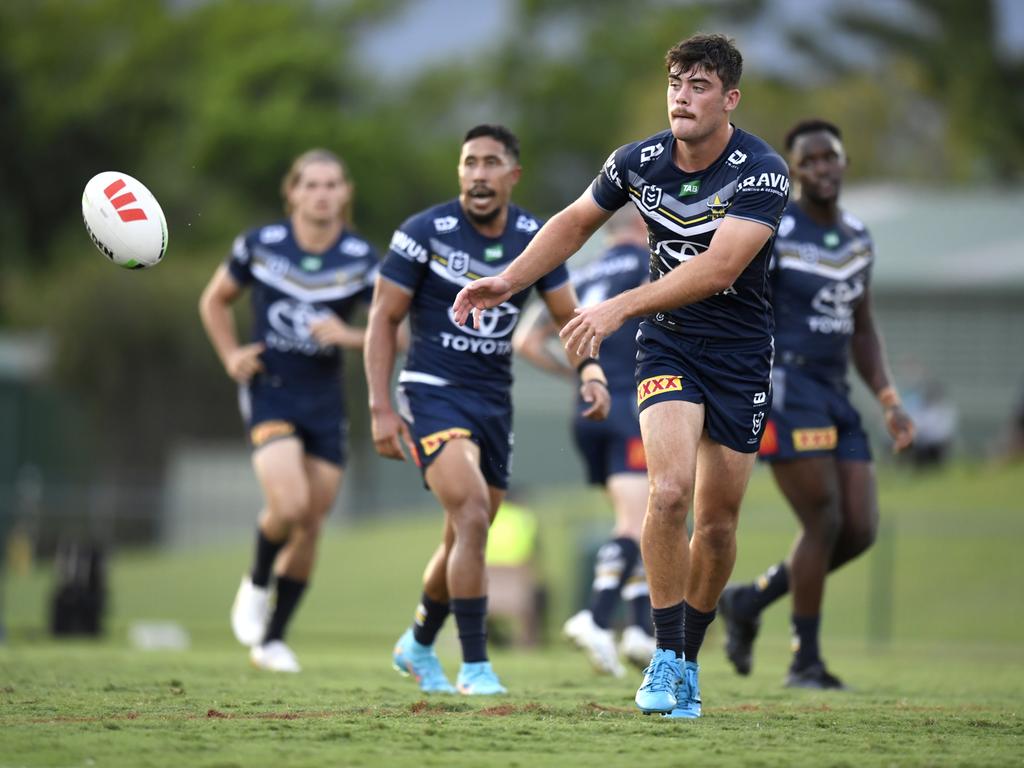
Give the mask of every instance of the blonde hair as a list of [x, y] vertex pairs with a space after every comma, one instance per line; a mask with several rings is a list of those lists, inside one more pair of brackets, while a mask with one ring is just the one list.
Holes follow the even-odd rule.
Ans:
[[289, 198], [289, 194], [297, 185], [305, 168], [309, 165], [317, 163], [333, 164], [338, 166], [342, 173], [343, 182], [349, 186], [351, 193], [348, 200], [342, 208], [341, 213], [342, 222], [347, 226], [352, 226], [352, 207], [354, 199], [354, 184], [350, 176], [346, 165], [339, 155], [329, 150], [321, 148], [314, 148], [302, 153], [294, 159], [289, 169], [282, 179], [281, 186], [281, 192], [285, 214], [291, 216], [292, 208]]

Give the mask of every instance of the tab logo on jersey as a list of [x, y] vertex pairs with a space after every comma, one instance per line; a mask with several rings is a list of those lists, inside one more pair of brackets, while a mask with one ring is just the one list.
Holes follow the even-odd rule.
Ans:
[[727, 159], [727, 163], [735, 167], [743, 164], [747, 160], [747, 155], [738, 149], [733, 151]]
[[648, 210], [653, 211], [659, 206], [661, 201], [663, 192], [661, 188], [653, 185], [647, 184], [642, 188], [641, 195], [641, 204]]
[[838, 441], [837, 428], [833, 427], [797, 429], [792, 431], [792, 441], [796, 451], [832, 450], [836, 448]]
[[503, 255], [503, 248], [500, 243], [486, 248], [483, 253], [483, 257], [485, 262], [500, 260]]
[[307, 255], [300, 260], [300, 267], [304, 270], [310, 272], [316, 271], [320, 269], [322, 265], [322, 258], [317, 256]]
[[469, 429], [456, 427], [442, 430], [421, 438], [419, 442], [425, 455], [429, 456], [435, 453], [447, 442], [453, 439], [460, 438], [467, 438], [471, 437], [471, 432]]
[[539, 223], [531, 217], [521, 214], [517, 219], [515, 227], [519, 231], [527, 233], [532, 233], [537, 231], [540, 227]]
[[639, 406], [646, 400], [653, 396], [674, 391], [681, 391], [683, 387], [680, 375], [670, 375], [672, 374], [650, 377], [640, 382], [637, 388], [637, 401]]
[[664, 150], [664, 144], [654, 144], [642, 148], [640, 158], [640, 164], [641, 166], [660, 156]]
[[466, 274], [469, 268], [470, 260], [469, 254], [463, 251], [453, 251], [449, 253], [447, 260], [447, 269], [449, 273], [457, 277], [460, 277]]
[[681, 197], [690, 196], [699, 192], [701, 184], [701, 180], [698, 180], [683, 182], [679, 191], [678, 196]]
[[428, 259], [428, 254], [426, 249], [406, 233], [400, 230], [396, 230], [392, 238], [389, 248], [409, 260], [422, 263], [426, 263]]
[[454, 231], [458, 226], [458, 221], [457, 217], [451, 216], [446, 216], [432, 220], [437, 233], [446, 233]]
[[840, 242], [840, 237], [838, 233], [834, 231], [830, 231], [824, 235], [823, 242], [826, 247], [833, 249], [839, 246]]

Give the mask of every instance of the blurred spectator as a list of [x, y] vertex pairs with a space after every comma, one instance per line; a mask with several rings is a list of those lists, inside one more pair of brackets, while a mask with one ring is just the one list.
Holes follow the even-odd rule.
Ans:
[[947, 397], [943, 385], [934, 379], [925, 378], [916, 386], [906, 391], [904, 398], [904, 408], [917, 428], [915, 440], [906, 453], [908, 459], [916, 468], [937, 468], [945, 464], [948, 459], [958, 427], [959, 414], [956, 405]]
[[[489, 633], [494, 629], [493, 642], [498, 643], [503, 639], [511, 643], [528, 646], [536, 645], [542, 635], [546, 592], [540, 573], [538, 526], [536, 515], [525, 506], [505, 500], [500, 507], [489, 532], [486, 550], [486, 565], [489, 588], [489, 621], [497, 619], [494, 624], [489, 624]], [[504, 628], [503, 619], [512, 623], [511, 629]]]

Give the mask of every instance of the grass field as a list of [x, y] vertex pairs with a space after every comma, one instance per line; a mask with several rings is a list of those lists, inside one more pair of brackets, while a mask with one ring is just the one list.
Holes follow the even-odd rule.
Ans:
[[[389, 650], [414, 608], [419, 574], [439, 527], [436, 514], [335, 528], [324, 543], [320, 571], [290, 637], [305, 669], [299, 676], [272, 676], [252, 670], [229, 634], [225, 614], [248, 555], [247, 543], [186, 553], [121, 553], [112, 561], [111, 608], [105, 641], [56, 643], [43, 633], [45, 606], [51, 583], [48, 569], [7, 578], [8, 645], [0, 648], [0, 766], [470, 766], [961, 765], [1024, 765], [1024, 514], [1024, 471], [1002, 470], [959, 468], [942, 476], [882, 475], [884, 534], [873, 553], [836, 575], [829, 583], [823, 645], [829, 664], [855, 688], [847, 693], [792, 692], [780, 686], [788, 659], [785, 605], [767, 613], [751, 678], [736, 678], [723, 660], [716, 626], [701, 655], [705, 717], [695, 722], [667, 722], [639, 715], [631, 705], [639, 674], [620, 681], [592, 676], [580, 655], [557, 643], [537, 651], [495, 650], [491, 657], [512, 694], [480, 701], [448, 696], [427, 699], [389, 668]], [[544, 568], [552, 595], [553, 626], [577, 606], [578, 544], [599, 531], [604, 508], [599, 495], [554, 491], [533, 501], [542, 519]], [[736, 577], [750, 578], [785, 554], [794, 526], [765, 473], [756, 473], [744, 509]], [[129, 646], [126, 629], [138, 620], [176, 620], [189, 631], [193, 643], [188, 651], [140, 651]], [[459, 656], [451, 627], [439, 641], [442, 660], [454, 672]]]

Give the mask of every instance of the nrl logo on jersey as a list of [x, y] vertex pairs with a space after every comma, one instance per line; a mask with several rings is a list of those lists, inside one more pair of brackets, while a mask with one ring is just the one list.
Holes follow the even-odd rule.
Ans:
[[454, 231], [458, 226], [458, 219], [452, 215], [433, 219], [433, 222], [436, 232], [441, 233], [446, 233]]
[[517, 219], [515, 227], [519, 231], [527, 233], [532, 233], [537, 231], [540, 225], [536, 220], [531, 217], [524, 215], [520, 215]]
[[655, 210], [660, 205], [663, 192], [661, 188], [654, 185], [646, 184], [641, 191], [641, 203], [643, 207], [650, 211]]
[[457, 277], [461, 277], [468, 272], [470, 260], [469, 254], [463, 251], [453, 251], [448, 255], [447, 264], [447, 268], [448, 272]]
[[615, 163], [615, 153], [613, 152], [607, 159], [603, 167], [603, 171], [605, 175], [614, 185], [620, 189], [623, 189], [622, 181]]
[[642, 148], [640, 156], [640, 165], [642, 166], [661, 155], [664, 150], [664, 145], [660, 144], [655, 144]]

